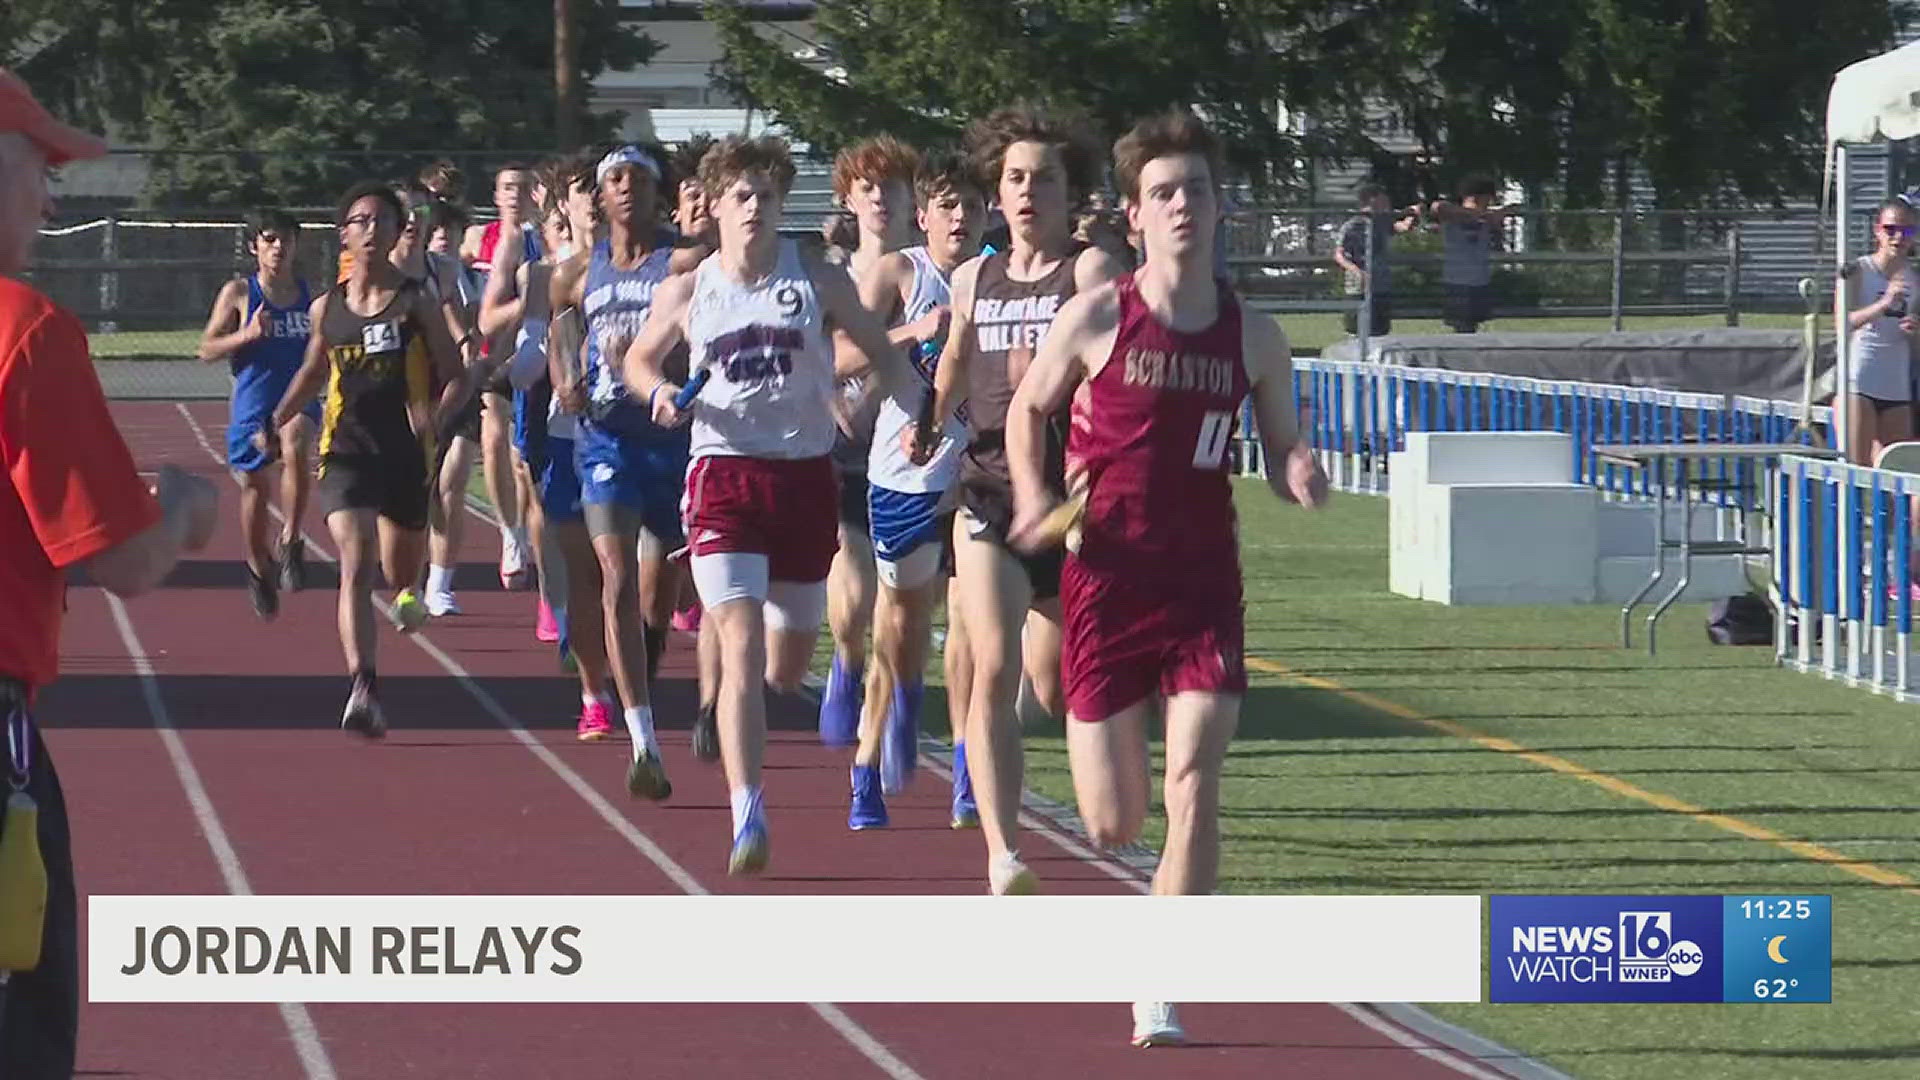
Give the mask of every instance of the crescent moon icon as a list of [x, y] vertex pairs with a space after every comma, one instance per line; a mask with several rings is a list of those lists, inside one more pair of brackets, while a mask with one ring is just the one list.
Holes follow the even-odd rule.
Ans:
[[1777, 964], [1785, 964], [1790, 961], [1780, 952], [1780, 946], [1786, 939], [1786, 935], [1778, 935], [1769, 940], [1767, 946], [1767, 952], [1770, 959]]

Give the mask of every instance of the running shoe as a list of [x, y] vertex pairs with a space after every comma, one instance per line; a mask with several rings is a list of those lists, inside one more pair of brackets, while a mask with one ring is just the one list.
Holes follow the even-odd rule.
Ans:
[[873, 766], [856, 765], [852, 766], [852, 789], [851, 806], [848, 820], [849, 828], [856, 831], [887, 827], [889, 821], [879, 778], [879, 770]]
[[829, 746], [849, 746], [857, 741], [859, 720], [863, 702], [862, 672], [852, 668], [836, 653], [832, 660], [829, 675], [819, 711], [819, 736], [822, 743]]
[[306, 570], [304, 556], [304, 538], [296, 536], [282, 541], [278, 555], [280, 589], [291, 592], [303, 590], [306, 580]]
[[343, 730], [355, 732], [369, 739], [382, 738], [386, 731], [386, 725], [381, 707], [375, 697], [371, 680], [355, 675], [340, 725]]
[[272, 621], [278, 613], [278, 595], [275, 583], [270, 576], [260, 574], [248, 565], [247, 570], [249, 595], [253, 608], [258, 616], [266, 621]]
[[627, 774], [627, 787], [630, 795], [658, 801], [671, 796], [672, 788], [663, 764], [655, 753], [645, 747], [635, 747], [635, 754]]
[[904, 790], [913, 777], [917, 767], [919, 712], [924, 688], [918, 684], [906, 685], [895, 684], [891, 705], [885, 720], [880, 771], [883, 790], [888, 794], [896, 794]]
[[990, 863], [989, 874], [990, 893], [997, 896], [1014, 895], [1032, 895], [1039, 892], [1038, 878], [1014, 852], [1007, 852], [996, 858]]
[[1186, 1034], [1180, 1024], [1173, 1004], [1160, 1002], [1132, 1004], [1134, 1025], [1131, 1042], [1134, 1047], [1143, 1048], [1158, 1046], [1178, 1046], [1186, 1043]]
[[503, 530], [501, 534], [502, 540], [502, 551], [499, 563], [500, 580], [504, 589], [513, 590], [522, 587], [526, 581], [526, 572], [524, 544], [517, 530]]
[[952, 792], [950, 826], [955, 830], [978, 828], [980, 821], [967, 764], [964, 741], [955, 744], [952, 760]]
[[745, 876], [756, 875], [764, 869], [768, 861], [769, 843], [766, 828], [760, 820], [750, 820], [735, 836], [729, 859], [728, 872], [730, 876]]
[[434, 617], [461, 614], [454, 594], [450, 588], [428, 589], [425, 598], [425, 602], [428, 614]]
[[690, 633], [698, 632], [701, 623], [702, 613], [702, 606], [696, 602], [691, 605], [674, 613], [671, 620], [671, 625], [674, 630]]
[[543, 597], [538, 603], [535, 638], [542, 643], [557, 643], [560, 639], [560, 629], [553, 610]]
[[429, 616], [426, 606], [414, 593], [411, 588], [401, 590], [395, 595], [392, 606], [392, 622], [401, 633], [414, 633], [425, 623]]
[[700, 706], [692, 731], [692, 749], [697, 759], [708, 762], [718, 761], [720, 757], [720, 748], [717, 727], [717, 707], [715, 703], [707, 703]]
[[611, 737], [614, 731], [609, 703], [600, 701], [583, 704], [577, 727], [577, 739], [584, 742], [603, 741]]

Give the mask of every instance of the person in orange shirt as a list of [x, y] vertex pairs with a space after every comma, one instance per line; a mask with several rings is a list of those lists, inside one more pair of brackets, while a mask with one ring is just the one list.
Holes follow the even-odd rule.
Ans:
[[[133, 596], [160, 583], [184, 550], [199, 550], [211, 536], [219, 498], [211, 481], [171, 465], [160, 466], [156, 489], [143, 482], [108, 409], [79, 320], [20, 279], [39, 227], [53, 212], [46, 181], [48, 168], [106, 152], [101, 140], [63, 125], [46, 113], [20, 78], [0, 68], [0, 613], [0, 713], [5, 719], [6, 778], [12, 795], [25, 794], [37, 812], [37, 840], [48, 881], [39, 952], [30, 967], [15, 968], [0, 986], [0, 1064], [9, 1080], [50, 1080], [72, 1076], [77, 1041], [79, 980], [76, 894], [65, 805], [57, 776], [31, 712], [37, 691], [57, 676], [66, 571], [83, 565], [93, 581], [117, 596]], [[16, 806], [10, 798], [0, 816], [1, 837]]]

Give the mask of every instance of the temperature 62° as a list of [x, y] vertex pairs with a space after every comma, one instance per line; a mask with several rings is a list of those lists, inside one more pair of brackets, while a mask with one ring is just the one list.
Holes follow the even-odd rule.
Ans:
[[1759, 999], [1784, 998], [1788, 996], [1788, 989], [1798, 987], [1799, 979], [1757, 979], [1753, 987], [1754, 996]]

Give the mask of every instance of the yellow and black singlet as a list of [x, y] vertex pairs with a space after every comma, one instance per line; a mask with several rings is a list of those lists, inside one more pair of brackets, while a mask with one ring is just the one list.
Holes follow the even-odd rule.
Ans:
[[394, 453], [433, 455], [431, 426], [423, 421], [430, 415], [432, 384], [429, 355], [411, 314], [419, 284], [407, 281], [378, 315], [360, 316], [347, 306], [344, 285], [336, 285], [326, 327], [315, 329], [328, 337], [329, 376], [325, 394], [319, 450], [323, 457], [381, 456]]

